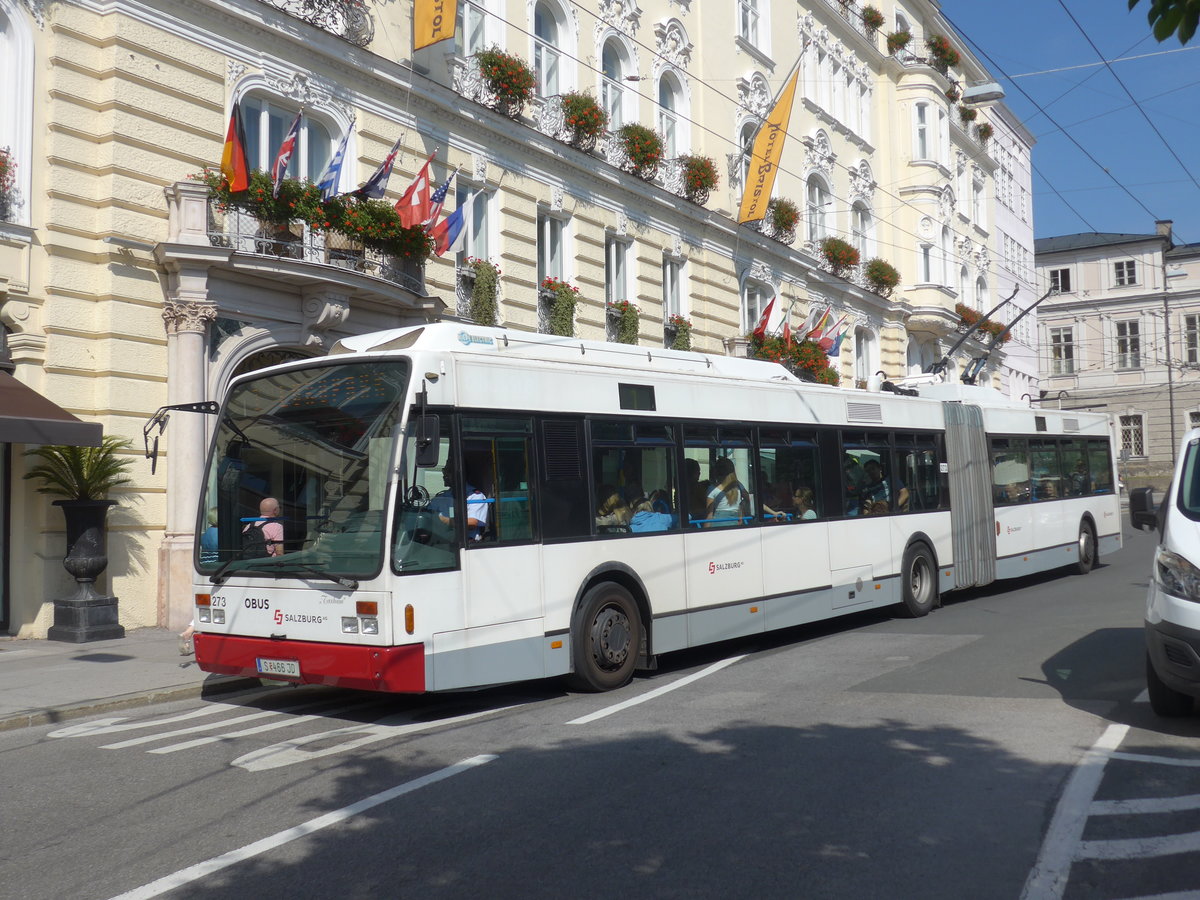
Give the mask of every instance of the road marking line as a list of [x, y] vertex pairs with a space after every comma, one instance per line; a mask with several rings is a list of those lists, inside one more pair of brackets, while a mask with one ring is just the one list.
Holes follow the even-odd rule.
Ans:
[[1079, 848], [1078, 858], [1112, 860], [1135, 859], [1195, 852], [1200, 849], [1200, 832], [1140, 838], [1082, 841]]
[[1159, 798], [1146, 798], [1122, 800], [1094, 801], [1091, 805], [1091, 815], [1115, 815], [1160, 813], [1200, 809], [1200, 795]]
[[[199, 747], [229, 739], [252, 735], [275, 730], [316, 719], [325, 719], [340, 716], [354, 709], [379, 703], [372, 699], [344, 705], [319, 713], [292, 716], [285, 720], [172, 744], [146, 751], [155, 754], [165, 754]], [[290, 708], [287, 712], [291, 713], [316, 706], [329, 706], [328, 700]]]
[[66, 727], [49, 733], [48, 738], [59, 738], [82, 737], [121, 732], [172, 723], [232, 710], [240, 710], [246, 707], [230, 704], [215, 703], [181, 714], [165, 717], [152, 717], [128, 721], [129, 717], [109, 717]]
[[282, 715], [283, 713], [276, 711], [267, 711], [241, 716], [216, 722], [211, 722], [172, 731], [146, 735], [102, 746], [101, 749], [121, 749], [161, 740], [181, 735], [190, 734], [202, 731], [209, 731], [233, 724]]
[[[231, 765], [241, 767], [249, 771], [261, 771], [313, 760], [334, 754], [347, 752], [375, 742], [463, 722], [515, 709], [528, 704], [518, 704], [513, 706], [489, 709], [444, 719], [413, 723], [408, 714], [387, 717], [376, 723], [320, 732], [276, 744], [250, 752], [232, 761]], [[317, 750], [309, 751], [302, 748], [307, 744], [345, 736], [353, 739]]]
[[1133, 703], [1149, 703], [1149, 698], [1148, 689], [1143, 689], [1141, 693], [1140, 693], [1134, 698]]
[[1150, 763], [1181, 767], [1200, 767], [1200, 759], [1188, 759], [1141, 754], [1123, 753], [1118, 752], [1112, 754], [1112, 758], [1128, 761]]
[[578, 725], [587, 724], [591, 722], [658, 697], [669, 692], [703, 678], [745, 658], [749, 654], [745, 654], [723, 660], [695, 673], [641, 695], [581, 717], [568, 721], [566, 725]]
[[1127, 734], [1130, 726], [1113, 724], [1109, 726], [1076, 766], [1057, 805], [1037, 859], [1028, 876], [1021, 896], [1023, 900], [1048, 900], [1061, 897], [1069, 879], [1071, 865], [1080, 844], [1088, 813], [1108, 760]]
[[111, 900], [149, 900], [240, 862], [244, 861], [341, 822], [381, 804], [497, 759], [497, 755], [485, 754], [470, 758], [422, 777], [368, 797], [355, 803], [313, 819], [237, 849], [186, 868], [117, 896]]

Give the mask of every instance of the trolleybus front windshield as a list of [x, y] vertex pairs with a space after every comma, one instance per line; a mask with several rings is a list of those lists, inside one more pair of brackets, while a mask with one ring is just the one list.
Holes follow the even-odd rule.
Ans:
[[[323, 365], [273, 374], [237, 385], [231, 393], [219, 423], [202, 501], [204, 516], [197, 543], [199, 571], [208, 574], [266, 570], [273, 574], [369, 577], [381, 569], [389, 461], [409, 378], [408, 360]], [[262, 514], [272, 512], [271, 500], [278, 501], [279, 511], [269, 518]], [[263, 525], [262, 540], [252, 533]]]

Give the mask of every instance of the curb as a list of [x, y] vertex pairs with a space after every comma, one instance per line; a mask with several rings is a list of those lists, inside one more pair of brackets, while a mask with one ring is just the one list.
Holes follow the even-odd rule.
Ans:
[[258, 679], [235, 676], [215, 676], [199, 684], [157, 689], [84, 702], [73, 705], [44, 709], [13, 715], [0, 719], [0, 732], [48, 724], [53, 724], [96, 713], [135, 708], [182, 700], [251, 691], [263, 687]]

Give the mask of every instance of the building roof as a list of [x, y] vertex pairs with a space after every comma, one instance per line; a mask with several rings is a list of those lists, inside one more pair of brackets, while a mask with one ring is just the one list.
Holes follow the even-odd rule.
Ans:
[[1035, 254], [1041, 254], [1077, 250], [1153, 240], [1166, 240], [1165, 235], [1153, 234], [1102, 233], [1091, 232], [1037, 239], [1034, 243]]

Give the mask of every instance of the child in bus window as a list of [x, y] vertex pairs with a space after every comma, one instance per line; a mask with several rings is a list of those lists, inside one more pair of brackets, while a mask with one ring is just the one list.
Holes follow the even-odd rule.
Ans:
[[597, 515], [595, 521], [601, 532], [617, 532], [627, 530], [633, 514], [618, 491], [611, 485], [601, 485], [597, 492], [597, 497], [601, 498], [599, 503]]
[[801, 520], [811, 520], [819, 517], [814, 507], [814, 493], [812, 488], [802, 486], [796, 488], [793, 493], [794, 517]]

